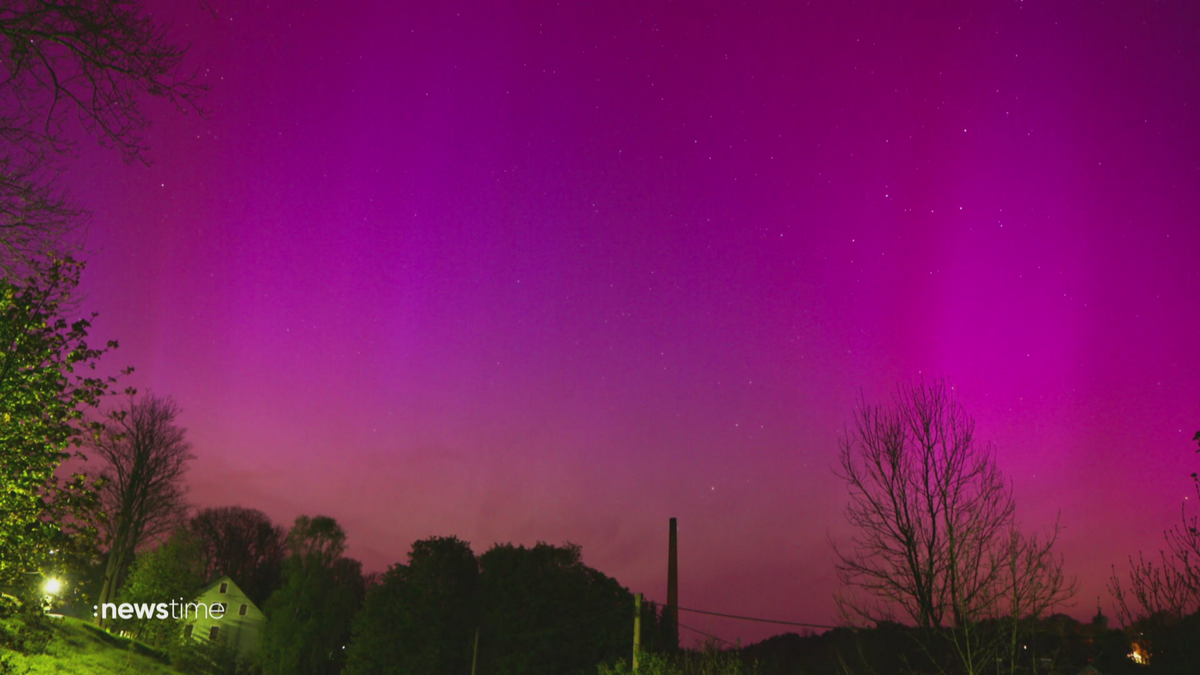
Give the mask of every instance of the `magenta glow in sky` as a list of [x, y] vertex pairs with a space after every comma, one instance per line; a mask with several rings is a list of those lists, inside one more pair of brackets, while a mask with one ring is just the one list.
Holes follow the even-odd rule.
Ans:
[[[899, 380], [949, 376], [1014, 486], [1020, 520], [1031, 529], [1062, 521], [1061, 549], [1082, 586], [1073, 615], [1090, 617], [1111, 565], [1157, 545], [1191, 489], [1193, 435], [1200, 426], [1200, 227], [1200, 18], [1193, 4], [925, 3], [767, 3], [355, 4], [219, 2], [215, 19], [197, 3], [152, 2], [210, 86], [208, 120], [154, 107], [153, 167], [123, 166], [114, 153], [88, 150], [70, 172], [74, 193], [94, 209], [86, 285], [99, 336], [121, 340], [114, 360], [137, 367], [132, 383], [178, 399], [198, 455], [189, 478], [195, 504], [256, 506], [285, 524], [301, 513], [337, 517], [369, 570], [403, 559], [414, 538], [458, 534], [481, 552], [494, 542], [579, 542], [586, 561], [653, 599], [664, 600], [667, 518], [679, 517], [681, 602], [686, 607], [822, 623], [834, 620], [831, 541], [846, 541], [845, 489], [832, 474], [838, 439], [858, 397], [882, 401]], [[776, 629], [684, 615], [683, 622], [729, 639], [758, 640]]]

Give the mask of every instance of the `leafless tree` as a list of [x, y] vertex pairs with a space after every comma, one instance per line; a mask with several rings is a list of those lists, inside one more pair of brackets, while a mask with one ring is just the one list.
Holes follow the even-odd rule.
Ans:
[[0, 145], [0, 271], [11, 279], [22, 281], [31, 276], [45, 276], [44, 263], [78, 250], [81, 244], [77, 234], [85, 220], [85, 212], [71, 200], [64, 189], [59, 188], [51, 172], [40, 170], [36, 164], [31, 162], [20, 163]]
[[[1159, 551], [1156, 559], [1139, 553], [1137, 559], [1130, 557], [1127, 579], [1123, 582], [1115, 567], [1110, 578], [1109, 589], [1117, 604], [1117, 617], [1124, 626], [1150, 622], [1171, 624], [1200, 611], [1200, 520], [1181, 506], [1181, 521], [1164, 532], [1165, 548]], [[1200, 483], [1196, 474], [1192, 474], [1197, 497], [1200, 497]], [[1193, 438], [1200, 445], [1200, 432]]]
[[143, 94], [168, 99], [182, 109], [193, 109], [203, 89], [192, 75], [182, 74], [184, 49], [172, 44], [136, 0], [8, 0], [0, 4], [0, 146], [0, 271], [14, 278], [24, 278], [48, 257], [69, 254], [78, 243], [77, 231], [82, 213], [59, 184], [60, 159], [73, 150], [68, 127], [71, 118], [102, 144], [117, 149], [126, 161], [145, 160], [144, 132], [150, 123], [138, 101]]
[[1000, 542], [999, 555], [993, 556], [990, 563], [1000, 567], [993, 605], [974, 619], [995, 620], [996, 630], [978, 632], [978, 641], [971, 647], [983, 658], [976, 660], [985, 671], [988, 661], [995, 661], [998, 657], [1006, 663], [1010, 673], [1016, 673], [1019, 667], [1016, 659], [1022, 638], [1031, 632], [1037, 619], [1048, 615], [1053, 609], [1069, 600], [1077, 590], [1076, 579], [1067, 577], [1063, 569], [1063, 558], [1053, 553], [1059, 530], [1058, 523], [1044, 536], [1024, 534], [1013, 524]]
[[852, 623], [913, 622], [928, 641], [946, 639], [950, 642], [936, 647], [927, 641], [931, 656], [944, 651], [954, 655], [955, 671], [972, 672], [996, 668], [995, 658], [1003, 633], [996, 628], [1008, 617], [1011, 628], [1066, 600], [1075, 587], [1062, 573], [1062, 560], [1051, 553], [1058, 527], [1046, 537], [1023, 536], [1015, 525], [1015, 505], [1010, 486], [996, 466], [992, 448], [976, 444], [973, 423], [946, 382], [940, 381], [899, 386], [889, 408], [861, 403], [855, 413], [854, 425], [842, 439], [838, 473], [850, 490], [847, 518], [855, 530], [850, 548], [835, 548], [838, 576], [844, 587], [837, 600], [846, 619]]
[[203, 567], [208, 580], [227, 573], [254, 602], [261, 605], [280, 582], [282, 565], [287, 553], [284, 528], [276, 525], [260, 510], [234, 506], [204, 509], [189, 520], [188, 529], [198, 542], [203, 558]]
[[182, 481], [188, 460], [193, 459], [184, 429], [175, 423], [181, 411], [172, 399], [147, 394], [139, 398], [130, 397], [126, 405], [110, 413], [103, 430], [91, 443], [95, 454], [105, 462], [104, 474], [108, 481], [102, 489], [102, 500], [107, 516], [108, 554], [99, 602], [109, 602], [113, 598], [136, 551], [143, 545], [168, 534], [183, 521], [186, 514], [185, 487]]
[[1188, 518], [1184, 515], [1182, 523], [1165, 532], [1166, 548], [1158, 552], [1157, 560], [1140, 553], [1136, 559], [1130, 557], [1128, 579], [1124, 584], [1114, 567], [1109, 583], [1109, 590], [1117, 602], [1117, 615], [1122, 624], [1127, 625], [1155, 616], [1179, 619], [1200, 610], [1200, 536], [1196, 517]]

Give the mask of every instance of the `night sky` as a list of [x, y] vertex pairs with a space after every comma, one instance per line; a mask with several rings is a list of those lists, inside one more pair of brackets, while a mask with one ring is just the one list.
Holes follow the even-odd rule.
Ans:
[[[884, 401], [899, 381], [948, 376], [1013, 484], [1023, 525], [1039, 530], [1062, 518], [1061, 552], [1082, 586], [1071, 615], [1091, 617], [1111, 566], [1158, 545], [1190, 493], [1200, 406], [1200, 11], [1195, 3], [723, 3], [442, 3], [216, 2], [216, 19], [199, 2], [150, 2], [209, 86], [207, 120], [152, 101], [152, 166], [124, 165], [116, 153], [85, 146], [66, 179], [91, 210], [85, 309], [99, 311], [94, 335], [121, 340], [110, 366], [135, 365], [130, 384], [177, 399], [197, 455], [188, 478], [195, 505], [259, 507], [283, 525], [303, 513], [335, 516], [369, 571], [403, 559], [413, 539], [456, 533], [480, 553], [495, 542], [582, 544], [585, 561], [652, 599], [664, 600], [668, 517], [679, 517], [682, 606], [819, 623], [834, 622], [832, 542], [846, 542], [845, 487], [831, 472], [856, 400]], [[748, 642], [787, 629], [681, 615], [684, 624]]]

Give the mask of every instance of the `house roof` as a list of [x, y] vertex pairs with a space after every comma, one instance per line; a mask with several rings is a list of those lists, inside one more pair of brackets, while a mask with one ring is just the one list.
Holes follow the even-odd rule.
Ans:
[[245, 598], [246, 603], [254, 607], [257, 611], [262, 612], [257, 606], [236, 583], [229, 575], [222, 575], [203, 587], [194, 596], [198, 599], [224, 582], [229, 584], [231, 588], [236, 589], [239, 594]]

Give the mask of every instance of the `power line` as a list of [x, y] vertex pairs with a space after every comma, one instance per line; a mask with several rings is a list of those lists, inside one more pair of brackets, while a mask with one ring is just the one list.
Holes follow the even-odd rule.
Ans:
[[767, 619], [735, 615], [702, 610], [678, 607], [678, 611], [683, 611], [713, 616], [749, 621], [802, 627], [830, 629], [839, 628], [835, 626]]
[[717, 636], [686, 625], [678, 622], [678, 626], [694, 632], [732, 647], [738, 648], [738, 644], [732, 643]]

